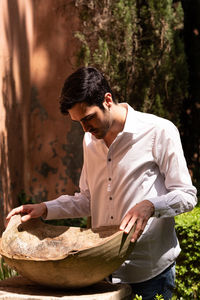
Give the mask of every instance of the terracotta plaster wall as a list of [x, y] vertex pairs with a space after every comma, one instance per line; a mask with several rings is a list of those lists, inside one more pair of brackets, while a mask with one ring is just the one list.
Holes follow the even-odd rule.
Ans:
[[78, 184], [82, 162], [82, 131], [79, 127], [73, 125], [68, 117], [62, 116], [59, 110], [59, 99], [60, 90], [66, 77], [76, 69], [76, 54], [78, 43], [73, 34], [79, 29], [79, 22], [78, 13], [74, 5], [74, 1], [62, 0], [2, 0], [0, 4], [0, 20], [1, 24], [0, 31], [1, 40], [0, 57], [0, 190], [0, 229], [3, 229], [3, 220], [8, 211], [19, 204], [19, 196], [24, 191], [28, 197], [37, 202], [53, 199], [64, 193], [73, 194], [78, 188]]
[[1, 38], [0, 43], [0, 207], [0, 228], [2, 231], [3, 223], [3, 218], [11, 208], [17, 204], [17, 195], [23, 186], [25, 189], [25, 178], [28, 168], [27, 162], [28, 142], [28, 136], [27, 127], [30, 92], [30, 61], [32, 42], [32, 2], [24, 0], [4, 0], [0, 2], [0, 34]]
[[70, 73], [76, 69], [76, 51], [78, 46], [78, 42], [73, 35], [78, 30], [79, 22], [78, 13], [74, 4], [76, 1], [61, 0], [57, 1], [53, 0], [34, 0], [34, 45], [31, 69], [31, 94], [29, 138], [29, 154], [30, 168], [29, 189], [28, 194], [33, 196], [36, 201], [41, 201], [53, 199], [64, 193], [73, 194], [77, 187], [79, 179], [82, 162], [82, 130], [78, 127], [71, 128], [72, 124], [69, 118], [60, 114], [59, 107], [59, 100], [60, 91], [65, 79]]

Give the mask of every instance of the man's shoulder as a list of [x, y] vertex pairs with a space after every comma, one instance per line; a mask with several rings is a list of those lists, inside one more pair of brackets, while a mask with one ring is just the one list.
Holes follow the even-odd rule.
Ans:
[[154, 127], [156, 129], [165, 129], [176, 128], [176, 126], [169, 120], [165, 118], [149, 113], [138, 111], [134, 111], [136, 120], [137, 122], [148, 126], [150, 125]]

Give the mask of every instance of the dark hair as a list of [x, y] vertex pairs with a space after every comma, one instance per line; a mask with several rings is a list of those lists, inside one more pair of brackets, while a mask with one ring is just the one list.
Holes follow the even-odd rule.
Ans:
[[95, 68], [89, 67], [82, 67], [70, 75], [66, 80], [62, 89], [60, 99], [60, 109], [63, 114], [68, 114], [68, 110], [72, 108], [76, 103], [85, 102], [90, 106], [95, 105], [99, 106], [102, 109], [104, 109], [103, 104], [104, 96], [107, 92], [111, 93], [114, 103], [115, 101], [114, 96], [112, 91], [107, 81], [101, 72]]

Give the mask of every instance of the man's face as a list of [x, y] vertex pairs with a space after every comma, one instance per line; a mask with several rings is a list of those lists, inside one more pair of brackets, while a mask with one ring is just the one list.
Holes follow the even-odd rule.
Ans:
[[107, 133], [110, 127], [111, 123], [110, 113], [108, 107], [104, 104], [105, 110], [101, 109], [97, 106], [88, 106], [86, 102], [76, 103], [70, 110], [69, 108], [69, 114], [72, 120], [80, 122], [84, 131], [89, 132], [93, 135], [98, 139], [103, 139]]

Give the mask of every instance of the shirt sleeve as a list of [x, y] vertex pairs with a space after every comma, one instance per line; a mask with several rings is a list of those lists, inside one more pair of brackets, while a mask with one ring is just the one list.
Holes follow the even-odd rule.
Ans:
[[86, 177], [84, 166], [83, 167], [80, 179], [80, 193], [75, 193], [75, 196], [63, 195], [54, 200], [48, 201], [44, 203], [47, 207], [47, 215], [45, 219], [47, 220], [54, 219], [75, 218], [83, 217], [91, 215], [90, 210], [90, 195], [89, 190], [87, 186], [87, 182]]
[[155, 159], [160, 171], [163, 176], [165, 181], [165, 185], [168, 192], [167, 194], [147, 199], [152, 202], [155, 208], [154, 217], [170, 217], [189, 211], [193, 209], [197, 202], [196, 189], [192, 184], [191, 178], [187, 166], [182, 147], [179, 133], [177, 129], [170, 121], [166, 121], [166, 124], [156, 132], [155, 137], [153, 148], [153, 152]]

